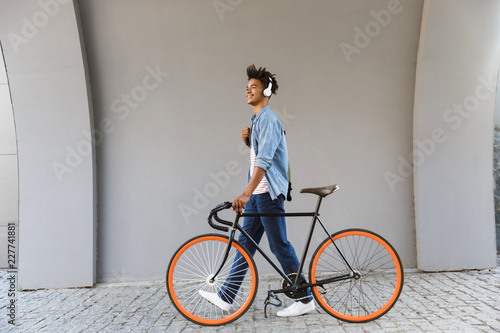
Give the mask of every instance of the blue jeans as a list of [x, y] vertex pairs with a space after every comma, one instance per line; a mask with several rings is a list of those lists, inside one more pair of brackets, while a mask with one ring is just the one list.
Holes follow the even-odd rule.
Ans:
[[[258, 245], [265, 231], [271, 251], [277, 258], [285, 274], [297, 273], [299, 267], [299, 263], [294, 248], [287, 239], [285, 217], [245, 217], [243, 226], [242, 227]], [[248, 267], [241, 254], [237, 252], [232, 268], [227, 279], [218, 294], [220, 298], [227, 302], [232, 304], [235, 297], [241, 285]], [[284, 198], [281, 194], [276, 200], [271, 200], [270, 193], [262, 193], [264, 194], [252, 195], [245, 207], [245, 213], [284, 213]], [[256, 247], [242, 234], [240, 234], [238, 240], [250, 253], [253, 257], [256, 251]], [[302, 301], [307, 302], [313, 299], [309, 297]], [[309, 288], [306, 293], [311, 296]]]

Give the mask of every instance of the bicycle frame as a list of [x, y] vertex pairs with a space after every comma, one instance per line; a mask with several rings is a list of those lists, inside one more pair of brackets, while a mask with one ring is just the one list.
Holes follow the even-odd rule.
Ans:
[[[295, 291], [307, 288], [321, 285], [326, 283], [344, 280], [351, 278], [356, 278], [360, 274], [355, 272], [333, 240], [333, 238], [319, 218], [319, 210], [322, 201], [322, 197], [318, 197], [316, 208], [314, 212], [296, 213], [245, 213], [237, 215], [233, 223], [219, 219], [215, 211], [215, 219], [220, 222], [227, 225], [231, 225], [231, 230], [228, 242], [223, 259], [218, 269], [211, 279], [212, 283], [220, 272], [227, 260], [236, 231], [240, 232], [254, 245], [257, 250], [282, 277], [291, 286], [276, 292]], [[312, 219], [308, 235], [300, 262], [298, 271], [296, 275], [295, 281], [293, 281], [283, 272], [255, 241], [238, 223], [241, 217], [308, 217], [312, 217]], [[297, 286], [307, 255], [314, 230], [317, 222], [321, 225], [323, 229], [331, 240], [336, 249], [351, 272], [347, 274], [319, 281], [313, 284], [309, 283], [303, 285]]]

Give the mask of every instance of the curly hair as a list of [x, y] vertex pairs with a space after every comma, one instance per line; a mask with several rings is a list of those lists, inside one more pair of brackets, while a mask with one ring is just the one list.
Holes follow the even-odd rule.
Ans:
[[271, 90], [272, 94], [277, 94], [278, 86], [275, 76], [275, 74], [272, 74], [268, 71], [267, 71], [265, 67], [259, 67], [259, 69], [256, 68], [254, 64], [251, 65], [247, 67], [247, 72], [248, 80], [252, 79], [256, 79], [260, 80], [264, 88], [264, 89], [268, 87], [270, 78], [272, 81], [272, 86]]

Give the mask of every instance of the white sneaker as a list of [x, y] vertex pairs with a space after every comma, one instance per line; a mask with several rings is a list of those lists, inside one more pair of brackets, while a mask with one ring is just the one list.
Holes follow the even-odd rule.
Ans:
[[311, 300], [309, 303], [303, 303], [299, 301], [294, 302], [293, 304], [286, 308], [277, 312], [277, 316], [282, 317], [290, 317], [302, 315], [309, 312], [310, 312], [316, 309], [315, 308], [314, 301]]
[[226, 302], [219, 297], [217, 293], [213, 293], [202, 290], [199, 290], [199, 294], [208, 301], [225, 311], [229, 311], [231, 307], [231, 303]]

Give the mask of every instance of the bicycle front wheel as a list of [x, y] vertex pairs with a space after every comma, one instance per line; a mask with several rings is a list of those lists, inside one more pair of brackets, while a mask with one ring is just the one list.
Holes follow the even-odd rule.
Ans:
[[[227, 324], [241, 317], [251, 305], [255, 297], [258, 283], [258, 273], [252, 257], [244, 247], [237, 241], [233, 240], [227, 260], [215, 280], [211, 281], [223, 261], [228, 242], [228, 236], [213, 234], [208, 234], [196, 237], [188, 241], [179, 248], [172, 258], [167, 271], [166, 278], [167, 291], [174, 306], [184, 317], [193, 322], [201, 325], [212, 326]], [[223, 310], [202, 297], [200, 292], [218, 293], [222, 288], [228, 293], [236, 294], [229, 310]]]
[[[370, 231], [361, 229], [351, 229], [337, 232], [332, 237], [337, 247], [333, 245], [330, 238], [325, 239], [319, 246], [313, 255], [310, 266], [310, 275], [311, 283], [321, 283], [322, 280], [327, 282], [312, 288], [314, 297], [324, 310], [338, 319], [349, 322], [365, 322], [377, 319], [389, 311], [398, 299], [403, 287], [404, 275], [402, 264], [396, 251], [384, 238]], [[339, 250], [356, 274], [338, 282], [328, 282], [328, 279], [350, 274], [351, 271], [340, 254]]]

